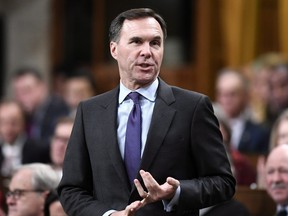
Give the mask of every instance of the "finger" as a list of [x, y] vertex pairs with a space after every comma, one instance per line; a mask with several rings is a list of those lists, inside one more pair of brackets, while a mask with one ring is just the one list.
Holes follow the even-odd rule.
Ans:
[[126, 214], [126, 215], [131, 216], [133, 216], [140, 207], [141, 209], [142, 203], [140, 201], [136, 201], [127, 206], [125, 210]]
[[134, 182], [134, 183], [139, 194], [142, 198], [146, 198], [147, 194], [146, 190], [145, 192], [142, 186], [139, 181], [140, 180], [135, 179]]
[[177, 189], [179, 187], [180, 183], [178, 180], [171, 177], [168, 177], [166, 181], [168, 184], [172, 186], [172, 187]]
[[141, 202], [143, 205], [147, 204], [149, 199], [150, 195], [151, 194], [147, 193], [145, 198], [142, 199]]
[[152, 188], [159, 187], [159, 184], [157, 182], [150, 173], [143, 170], [140, 170], [140, 174], [146, 187], [148, 190], [149, 192]]

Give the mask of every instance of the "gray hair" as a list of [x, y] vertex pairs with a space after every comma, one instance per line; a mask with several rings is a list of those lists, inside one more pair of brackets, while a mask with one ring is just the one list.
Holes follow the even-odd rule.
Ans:
[[60, 180], [57, 174], [52, 168], [51, 166], [47, 164], [37, 163], [32, 163], [28, 164], [22, 165], [15, 169], [14, 174], [15, 174], [22, 170], [30, 170], [32, 174], [32, 178], [31, 181], [33, 189], [38, 190], [44, 190], [42, 191], [56, 189], [58, 185]]

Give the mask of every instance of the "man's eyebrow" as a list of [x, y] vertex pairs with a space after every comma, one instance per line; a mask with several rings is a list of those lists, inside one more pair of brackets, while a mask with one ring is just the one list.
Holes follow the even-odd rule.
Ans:
[[152, 39], [156, 40], [160, 40], [163, 39], [159, 36], [156, 36]]
[[[129, 40], [129, 41], [142, 40], [144, 39], [142, 37], [134, 36], [135, 37], [131, 37]], [[153, 40], [162, 40], [161, 36], [157, 36], [153, 37], [152, 41]]]
[[135, 37], [130, 38], [129, 41], [142, 40], [142, 38], [140, 37], [135, 36]]

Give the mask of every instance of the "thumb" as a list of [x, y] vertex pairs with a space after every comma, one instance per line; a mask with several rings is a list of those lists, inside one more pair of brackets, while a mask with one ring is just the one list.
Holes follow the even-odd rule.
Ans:
[[177, 188], [180, 184], [180, 183], [177, 179], [170, 177], [169, 176], [166, 180], [167, 183], [175, 188]]

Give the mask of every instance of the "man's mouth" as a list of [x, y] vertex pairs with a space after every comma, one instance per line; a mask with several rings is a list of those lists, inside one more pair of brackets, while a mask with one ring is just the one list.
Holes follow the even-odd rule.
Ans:
[[144, 63], [140, 63], [142, 64], [138, 64], [138, 66], [145, 68], [151, 67], [152, 65], [153, 64]]

